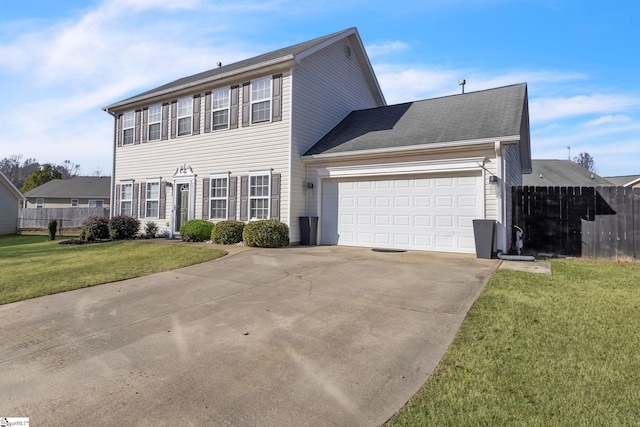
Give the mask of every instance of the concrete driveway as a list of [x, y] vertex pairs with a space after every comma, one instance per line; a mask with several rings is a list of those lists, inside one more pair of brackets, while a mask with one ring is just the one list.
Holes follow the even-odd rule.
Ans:
[[360, 248], [328, 247], [296, 247], [283, 249], [251, 249], [198, 265], [145, 277], [0, 306], [0, 417], [29, 417], [32, 425], [81, 425], [306, 426], [375, 426], [385, 422], [418, 390], [435, 368], [468, 311], [500, 261], [480, 260], [473, 256], [416, 252], [380, 253]]

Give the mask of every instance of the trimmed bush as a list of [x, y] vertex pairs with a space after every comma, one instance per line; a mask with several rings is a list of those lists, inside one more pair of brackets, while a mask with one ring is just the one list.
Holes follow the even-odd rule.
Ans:
[[212, 229], [214, 226], [214, 224], [206, 220], [197, 219], [195, 220], [190, 220], [186, 222], [181, 226], [180, 231], [182, 241], [189, 242], [201, 242], [210, 240], [211, 236]]
[[109, 239], [110, 234], [109, 225], [109, 221], [106, 217], [102, 216], [92, 216], [83, 221], [83, 229], [80, 236], [81, 240], [89, 241], [102, 240]]
[[55, 219], [51, 219], [48, 224], [48, 228], [49, 240], [54, 241], [55, 239], [56, 234], [57, 230], [57, 220]]
[[238, 221], [231, 221], [222, 221], [217, 223], [212, 230], [211, 239], [214, 243], [221, 244], [235, 244], [242, 241], [243, 231], [245, 226], [244, 222]]
[[118, 216], [114, 216], [110, 221], [110, 225], [111, 237], [115, 240], [133, 239], [137, 236], [140, 228], [140, 221], [137, 219], [130, 216], [124, 215], [120, 215]]
[[289, 230], [287, 225], [275, 219], [270, 219], [251, 222], [244, 227], [243, 234], [243, 240], [246, 246], [270, 248], [284, 247], [289, 245]]
[[157, 237], [159, 230], [159, 229], [158, 225], [154, 222], [147, 222], [145, 225], [145, 237], [148, 239]]

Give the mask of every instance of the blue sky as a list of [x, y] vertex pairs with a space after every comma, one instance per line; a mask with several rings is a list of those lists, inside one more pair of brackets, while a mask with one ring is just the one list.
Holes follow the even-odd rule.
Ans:
[[467, 79], [466, 92], [523, 82], [528, 82], [533, 158], [569, 158], [586, 151], [593, 156], [598, 173], [602, 176], [640, 174], [640, 80], [636, 75], [640, 69], [640, 26], [634, 22], [640, 11], [640, 5], [632, 1], [476, 0], [424, 0], [418, 1], [336, 0], [243, 0], [225, 1], [203, 0], [33, 0], [26, 2], [4, 2], [0, 10], [0, 91], [4, 102], [0, 103], [0, 159], [15, 154], [43, 162], [61, 163], [67, 159], [81, 165], [82, 174], [111, 173], [113, 119], [100, 109], [105, 105], [184, 76], [214, 68], [217, 61], [229, 63], [354, 26], [358, 29], [389, 104], [459, 93], [458, 79]]

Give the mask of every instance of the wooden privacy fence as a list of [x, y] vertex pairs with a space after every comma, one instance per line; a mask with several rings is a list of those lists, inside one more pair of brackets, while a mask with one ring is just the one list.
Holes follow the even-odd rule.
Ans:
[[640, 190], [624, 187], [514, 187], [512, 191], [513, 201], [513, 223], [524, 230], [524, 251], [542, 252], [596, 258], [620, 260], [629, 259], [640, 259]]
[[46, 229], [50, 220], [57, 219], [59, 229], [81, 227], [83, 222], [91, 216], [109, 216], [109, 208], [70, 208], [23, 208], [19, 209], [19, 230], [30, 229]]

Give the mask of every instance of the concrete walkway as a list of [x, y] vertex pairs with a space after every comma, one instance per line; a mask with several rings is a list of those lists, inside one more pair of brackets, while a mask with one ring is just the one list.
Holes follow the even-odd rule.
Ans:
[[32, 425], [73, 425], [96, 426], [118, 425], [269, 426], [375, 426], [387, 421], [419, 388], [432, 372], [454, 336], [466, 314], [500, 261], [480, 260], [473, 256], [416, 252], [380, 253], [360, 248], [328, 247], [296, 247], [283, 249], [247, 249], [207, 263], [145, 277], [0, 306], [0, 417], [29, 417]]

